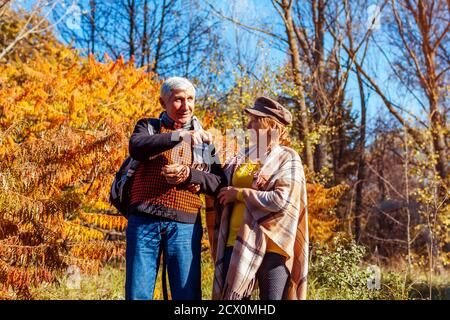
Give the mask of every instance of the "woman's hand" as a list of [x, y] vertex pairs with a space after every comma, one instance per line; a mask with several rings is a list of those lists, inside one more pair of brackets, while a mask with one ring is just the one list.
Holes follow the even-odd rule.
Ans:
[[169, 165], [165, 165], [162, 169], [161, 173], [166, 179], [166, 180], [169, 184], [176, 185], [180, 184], [186, 181], [189, 177], [190, 173], [190, 169], [188, 166], [180, 164], [171, 164]]
[[256, 172], [258, 173], [255, 173], [253, 181], [252, 186], [253, 189], [262, 190], [264, 190], [267, 183], [268, 183], [269, 177], [260, 173], [261, 172]]
[[187, 189], [191, 192], [195, 194], [199, 192], [200, 190], [200, 185], [198, 184], [191, 183], [187, 185]]
[[221, 189], [218, 195], [219, 203], [223, 205], [234, 202], [237, 200], [236, 196], [237, 196], [239, 189], [235, 187], [229, 186]]

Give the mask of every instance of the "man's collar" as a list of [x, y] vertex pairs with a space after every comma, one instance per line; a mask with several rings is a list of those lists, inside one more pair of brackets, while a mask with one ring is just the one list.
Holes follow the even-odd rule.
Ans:
[[191, 118], [191, 120], [182, 126], [178, 124], [172, 119], [169, 117], [166, 111], [164, 111], [160, 114], [160, 118], [164, 127], [171, 129], [178, 130], [188, 130], [192, 129], [192, 123], [194, 119], [194, 117]]

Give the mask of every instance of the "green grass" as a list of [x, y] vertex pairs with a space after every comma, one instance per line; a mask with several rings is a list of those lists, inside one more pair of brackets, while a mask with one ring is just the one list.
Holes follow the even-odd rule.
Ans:
[[116, 266], [106, 266], [99, 275], [80, 275], [79, 282], [72, 277], [65, 276], [58, 278], [58, 284], [44, 284], [32, 290], [35, 299], [42, 300], [123, 300], [125, 297], [124, 287], [125, 289], [125, 268], [123, 263]]
[[[125, 262], [114, 265], [108, 265], [103, 269], [99, 275], [80, 275], [78, 279], [77, 276], [62, 276], [57, 279], [57, 284], [43, 284], [36, 288], [31, 289], [35, 299], [42, 300], [123, 300], [125, 297]], [[213, 266], [210, 254], [208, 250], [203, 250], [202, 255], [202, 299], [207, 300], [211, 300], [213, 277]], [[161, 300], [163, 299], [161, 278], [162, 266], [160, 267], [155, 286], [154, 299]]]
[[[346, 246], [338, 246], [336, 250], [330, 251], [325, 248], [314, 251], [315, 260], [311, 261], [308, 282], [308, 300], [349, 300], [372, 299], [430, 299], [430, 288], [426, 273], [415, 270], [405, 284], [404, 269], [401, 265], [391, 268], [382, 268], [381, 287], [378, 291], [366, 287], [367, 278], [366, 263], [362, 260], [363, 254], [362, 248], [354, 243]], [[58, 278], [58, 284], [44, 284], [32, 290], [36, 299], [53, 300], [123, 300], [125, 284], [125, 261], [107, 265], [99, 275], [80, 275], [79, 278], [72, 276], [65, 276]], [[203, 245], [201, 260], [202, 274], [202, 299], [211, 300], [214, 268], [209, 249]], [[431, 291], [431, 299], [450, 299], [450, 273], [447, 269], [439, 275], [433, 275], [433, 283]], [[154, 299], [159, 300], [163, 299], [160, 268], [155, 287]], [[252, 295], [252, 299], [258, 299], [258, 293], [256, 289]], [[208, 236], [205, 231], [204, 237]]]
[[410, 299], [426, 299], [439, 300], [450, 300], [450, 272], [443, 272], [440, 274], [434, 274], [433, 276], [431, 289], [427, 277], [424, 273], [416, 274], [414, 278], [415, 280], [410, 287]]
[[[125, 264], [122, 263], [115, 266], [106, 266], [99, 275], [82, 275], [78, 287], [71, 286], [72, 283], [70, 278], [64, 277], [59, 278], [59, 285], [51, 284], [45, 284], [33, 290], [36, 299], [43, 300], [124, 300], [125, 272]], [[339, 290], [328, 287], [326, 288], [321, 286], [311, 276], [308, 286], [308, 300], [337, 300], [348, 299], [351, 297], [345, 297]], [[213, 267], [208, 251], [202, 252], [202, 298], [205, 300], [210, 300], [213, 277]], [[432, 299], [437, 299], [450, 300], [450, 274], [446, 273], [435, 277], [432, 289]], [[425, 279], [416, 274], [416, 281], [408, 286], [408, 299], [429, 299], [429, 286]], [[401, 279], [401, 274], [399, 270], [395, 273], [390, 272], [382, 275], [382, 289], [389, 293], [389, 298], [386, 294], [384, 298], [395, 299], [407, 299], [402, 294], [399, 288], [403, 285], [399, 283], [390, 287], [387, 285], [393, 281], [391, 280], [384, 282], [385, 277], [389, 274], [396, 274], [395, 279]], [[154, 299], [162, 300], [161, 279], [161, 272], [160, 272], [156, 283]], [[252, 299], [257, 299], [257, 291], [252, 295]]]

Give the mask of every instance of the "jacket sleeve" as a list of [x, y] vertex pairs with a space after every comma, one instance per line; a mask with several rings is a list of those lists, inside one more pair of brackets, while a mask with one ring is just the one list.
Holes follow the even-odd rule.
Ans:
[[139, 161], [143, 161], [148, 159], [149, 157], [153, 156], [170, 149], [179, 143], [179, 138], [177, 137], [172, 138], [172, 133], [156, 133], [152, 135], [149, 135], [148, 128], [148, 121], [145, 119], [140, 119], [137, 123], [131, 136], [129, 143], [129, 152], [131, 157]]
[[[227, 180], [221, 165], [219, 161], [214, 161], [211, 166], [210, 172], [206, 172], [199, 170], [191, 168], [191, 173], [188, 182], [189, 183], [199, 184], [201, 192], [203, 192], [209, 195], [214, 196], [219, 192], [221, 188], [227, 186]], [[215, 150], [212, 150], [213, 158], [218, 159], [215, 154]]]

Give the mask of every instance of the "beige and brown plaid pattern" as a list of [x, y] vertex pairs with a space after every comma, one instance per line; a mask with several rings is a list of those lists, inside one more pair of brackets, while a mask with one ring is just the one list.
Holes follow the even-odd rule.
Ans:
[[[266, 249], [266, 236], [283, 249], [288, 257], [285, 264], [290, 272], [290, 276], [288, 292], [284, 299], [295, 300], [302, 300], [306, 298], [306, 285], [308, 269], [308, 220], [305, 176], [300, 158], [295, 151], [287, 147], [277, 146], [271, 153], [262, 168], [256, 181], [264, 181], [264, 184], [254, 184], [249, 197], [245, 199], [246, 209], [244, 216], [244, 225], [239, 231], [226, 278], [223, 277], [223, 260], [229, 225], [229, 219], [232, 209], [232, 204], [224, 207], [217, 206], [217, 213], [214, 239], [213, 244], [213, 257], [215, 257], [215, 272], [213, 286], [213, 299], [235, 300], [250, 296], [254, 288], [256, 279], [256, 273], [263, 259]], [[224, 168], [229, 182], [236, 168], [245, 160], [241, 157], [237, 157]]]
[[[183, 185], [176, 186], [168, 184], [165, 178], [161, 174], [162, 167], [167, 164], [179, 164], [192, 165], [192, 150], [191, 145], [183, 141], [173, 148], [151, 158], [151, 161], [146, 161], [141, 163], [136, 171], [130, 194], [131, 194], [130, 205], [134, 205], [140, 203], [145, 203], [155, 205], [162, 205], [165, 207], [194, 214], [197, 214], [202, 204], [199, 196], [191, 192]], [[172, 130], [162, 127], [160, 133], [172, 132]]]

